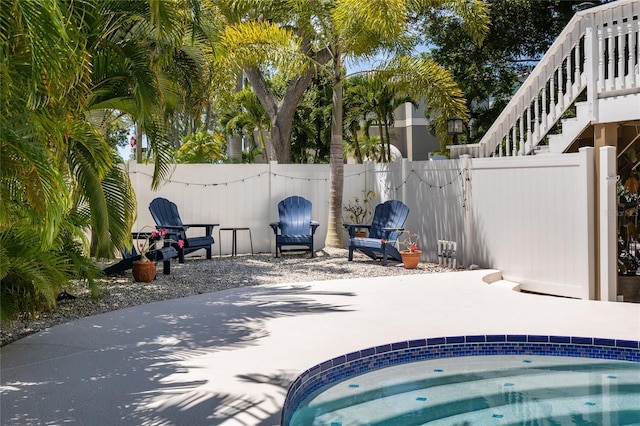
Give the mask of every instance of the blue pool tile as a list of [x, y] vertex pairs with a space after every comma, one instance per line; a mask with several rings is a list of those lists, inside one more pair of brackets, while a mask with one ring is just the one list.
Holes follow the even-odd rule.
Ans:
[[346, 355], [346, 360], [350, 362], [360, 358], [361, 356], [361, 352], [352, 352]]
[[595, 403], [590, 401], [586, 401], [584, 405], [590, 406], [594, 406], [597, 404]]
[[406, 349], [408, 346], [408, 342], [404, 341], [402, 342], [398, 342], [394, 343], [391, 345], [391, 349], [395, 351], [395, 350]]
[[332, 367], [332, 361], [329, 360], [324, 362], [320, 365], [320, 369], [321, 371], [325, 371]]
[[494, 418], [500, 419], [504, 417], [504, 415], [503, 414], [499, 414], [495, 413], [491, 416]]
[[571, 337], [571, 342], [572, 344], [585, 345], [592, 345], [593, 343], [593, 339], [591, 338], [581, 337], [577, 337], [573, 336], [575, 337]]
[[615, 346], [615, 341], [614, 339], [598, 338], [594, 338], [594, 345], [607, 346]]
[[419, 339], [415, 340], [412, 340], [408, 342], [410, 348], [421, 347], [427, 346], [426, 345], [426, 339]]
[[330, 426], [342, 426], [342, 423], [340, 422], [331, 422]]
[[352, 388], [359, 388], [359, 385], [357, 384], [349, 384], [349, 386], [347, 387]]
[[333, 367], [344, 364], [346, 361], [346, 356], [343, 355], [335, 358], [331, 360], [332, 364]]
[[[528, 335], [496, 335], [486, 336], [470, 335], [421, 339], [369, 348], [338, 357], [315, 366], [302, 373], [289, 388], [283, 410], [284, 419], [290, 419], [291, 414], [302, 400], [326, 385], [345, 380], [358, 374], [387, 366], [420, 360], [476, 355], [510, 354], [526, 356], [537, 355], [552, 355], [624, 360], [636, 362], [640, 362], [640, 345], [639, 341], [583, 337]], [[503, 387], [515, 387], [514, 383], [506, 382]], [[608, 380], [617, 380], [616, 375], [608, 375]], [[434, 373], [443, 373], [444, 369], [433, 369]], [[530, 359], [523, 358], [523, 363], [532, 363]], [[502, 418], [502, 413], [494, 413], [496, 418]], [[585, 401], [585, 406], [596, 403], [591, 401]]]
[[370, 348], [364, 349], [360, 351], [361, 357], [365, 357], [370, 356], [375, 354], [375, 348], [371, 347], [373, 348]]
[[391, 349], [391, 345], [389, 344], [384, 344], [386, 345], [381, 345], [376, 347], [375, 349], [377, 354], [389, 352]]
[[570, 337], [566, 336], [550, 336], [549, 339], [551, 343], [570, 343], [571, 341]]
[[417, 397], [416, 400], [419, 401], [427, 401], [427, 398], [425, 397]]
[[320, 365], [317, 365], [315, 366], [309, 370], [309, 376], [311, 377], [318, 374], [321, 370], [320, 369]]
[[616, 346], [618, 347], [629, 348], [638, 349], [639, 347], [639, 342], [637, 341], [623, 340], [616, 340]]
[[446, 341], [444, 337], [440, 337], [436, 338], [428, 338], [427, 341], [427, 345], [442, 345], [446, 343]]
[[433, 371], [437, 373], [441, 373], [445, 371], [442, 369], [434, 369]]

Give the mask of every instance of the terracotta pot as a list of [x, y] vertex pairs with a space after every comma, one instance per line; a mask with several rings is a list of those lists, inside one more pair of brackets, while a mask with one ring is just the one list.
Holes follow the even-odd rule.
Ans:
[[134, 278], [136, 282], [151, 282], [155, 277], [157, 272], [155, 262], [151, 261], [146, 262], [138, 261], [133, 261], [132, 272]]
[[422, 251], [418, 250], [414, 251], [399, 251], [402, 258], [405, 269], [415, 269], [419, 263], [421, 257]]

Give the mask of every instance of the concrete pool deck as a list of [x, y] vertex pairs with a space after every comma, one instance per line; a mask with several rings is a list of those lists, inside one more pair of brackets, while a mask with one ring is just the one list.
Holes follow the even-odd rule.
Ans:
[[502, 286], [486, 284], [482, 278], [497, 271], [476, 271], [352, 279], [245, 287], [149, 304], [85, 318], [26, 337], [0, 349], [1, 377], [1, 425], [53, 424], [112, 425], [277, 425], [288, 385], [308, 368], [339, 355], [386, 343], [431, 337], [482, 334], [540, 334], [640, 340], [640, 304], [587, 301], [514, 292]]

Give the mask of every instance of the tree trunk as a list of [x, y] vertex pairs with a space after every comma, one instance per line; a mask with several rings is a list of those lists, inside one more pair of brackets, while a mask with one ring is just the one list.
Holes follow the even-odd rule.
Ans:
[[385, 120], [384, 126], [386, 141], [387, 162], [391, 162], [392, 161], [391, 156], [390, 142], [389, 123]]
[[135, 156], [137, 164], [141, 164], [143, 160], [142, 149], [143, 135], [142, 128], [138, 122], [137, 121], [135, 125], [136, 127], [136, 140], [135, 147], [136, 151]]
[[330, 161], [330, 183], [329, 206], [329, 215], [327, 223], [327, 233], [325, 245], [329, 247], [344, 247], [343, 243], [342, 220], [342, 201], [344, 181], [343, 139], [342, 130], [343, 132], [342, 98], [342, 61], [341, 54], [338, 49], [334, 54], [332, 111], [331, 134]]
[[388, 162], [385, 157], [386, 157], [385, 138], [384, 131], [383, 133], [382, 119], [380, 114], [375, 114], [377, 115], [378, 123], [378, 130], [380, 138], [381, 149], [380, 150], [380, 162]]
[[229, 160], [240, 161], [242, 160], [242, 137], [237, 135], [232, 135], [227, 137], [227, 157]]
[[262, 73], [257, 68], [249, 68], [245, 69], [245, 73], [253, 89], [270, 119], [271, 123], [271, 144], [273, 152], [275, 155], [275, 160], [282, 164], [287, 164], [291, 162], [291, 143], [290, 138], [292, 125], [296, 110], [301, 98], [311, 82], [315, 72], [314, 67], [309, 67], [301, 76], [289, 83], [281, 101], [280, 102], [276, 96], [269, 87]]
[[263, 132], [261, 128], [257, 128], [257, 130], [258, 138], [263, 157], [265, 165], [266, 164], [268, 164], [271, 157], [269, 156], [264, 138]]
[[[227, 137], [227, 157], [229, 160], [241, 162], [242, 160], [242, 136], [232, 135]], [[244, 81], [242, 72], [241, 71], [237, 77], [236, 86], [236, 92], [242, 91]]]
[[354, 125], [352, 129], [352, 133], [354, 141], [354, 146], [355, 148], [354, 153], [356, 160], [357, 164], [363, 164], [363, 160], [361, 151], [358, 138], [357, 131], [357, 125], [358, 124]]

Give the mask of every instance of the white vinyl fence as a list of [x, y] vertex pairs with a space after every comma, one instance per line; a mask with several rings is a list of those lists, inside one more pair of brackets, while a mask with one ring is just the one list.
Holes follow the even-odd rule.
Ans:
[[[437, 240], [457, 242], [457, 264], [467, 266], [471, 264], [502, 270], [504, 278], [521, 283], [524, 289], [563, 296], [586, 298], [594, 298], [593, 263], [593, 149], [583, 149], [580, 153], [517, 158], [444, 160], [411, 162], [407, 160], [388, 164], [345, 164], [343, 204], [369, 190], [376, 191], [375, 203], [397, 198], [409, 206], [410, 212], [405, 228], [419, 235], [424, 261], [438, 262]], [[329, 186], [329, 165], [283, 165], [278, 163], [243, 165], [178, 165], [166, 183], [155, 192], [150, 189], [153, 166], [129, 162], [127, 166], [137, 195], [138, 218], [133, 231], [155, 226], [147, 207], [154, 197], [164, 197], [176, 203], [184, 223], [218, 223], [223, 227], [251, 227], [254, 252], [274, 252], [274, 235], [268, 223], [277, 220], [277, 203], [288, 196], [299, 195], [313, 201], [312, 218], [320, 222], [315, 241], [315, 250], [323, 249], [327, 229]], [[220, 242], [216, 226], [214, 254], [231, 252], [231, 234], [223, 233]], [[238, 253], [248, 253], [250, 249], [248, 235], [238, 233]], [[195, 227], [189, 235], [198, 235]]]

